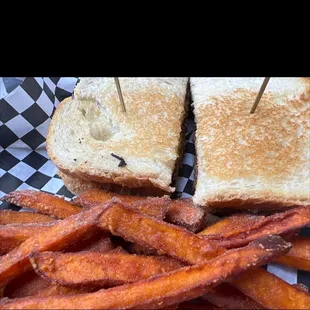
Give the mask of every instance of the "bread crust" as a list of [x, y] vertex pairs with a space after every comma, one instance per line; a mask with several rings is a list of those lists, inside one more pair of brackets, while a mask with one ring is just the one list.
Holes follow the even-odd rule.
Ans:
[[72, 194], [77, 195], [81, 193], [90, 189], [99, 189], [101, 188], [101, 184], [93, 181], [88, 181], [84, 180], [74, 177], [69, 176], [69, 175], [58, 170], [58, 172], [57, 173], [64, 183], [64, 184], [67, 188]]
[[240, 208], [251, 211], [277, 211], [301, 206], [305, 206], [310, 208], [309, 202], [300, 200], [286, 199], [281, 197], [277, 198], [276, 197], [268, 196], [268, 194], [256, 195], [252, 197], [246, 194], [235, 194], [230, 196], [220, 195], [209, 196], [208, 198], [201, 202], [201, 205], [207, 206], [213, 208], [213, 212], [215, 212], [217, 208], [240, 209]]
[[71, 176], [63, 172], [58, 171], [58, 175], [60, 176], [68, 190], [74, 195], [78, 195], [87, 190], [92, 189], [100, 189], [117, 193], [122, 194], [142, 196], [150, 196], [161, 197], [167, 195], [166, 191], [164, 191], [156, 187], [147, 188], [139, 187], [135, 188], [131, 188], [111, 183], [100, 183], [92, 181], [88, 181], [74, 176]]

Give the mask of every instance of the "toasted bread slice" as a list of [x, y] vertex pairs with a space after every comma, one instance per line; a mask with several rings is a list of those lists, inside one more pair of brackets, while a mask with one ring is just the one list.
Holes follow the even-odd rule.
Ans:
[[168, 193], [173, 192], [174, 188], [171, 185], [174, 169], [179, 156], [182, 124], [184, 120], [187, 84], [188, 78], [120, 78], [121, 86], [127, 112], [123, 112], [113, 78], [82, 78], [75, 90], [75, 98], [68, 98], [59, 105], [50, 124], [47, 137], [47, 150], [51, 159], [61, 171], [71, 176], [100, 183], [112, 183], [131, 188], [158, 188]]
[[310, 173], [309, 169], [310, 133], [310, 78], [271, 78], [254, 114], [249, 114], [264, 78], [191, 78], [191, 86], [195, 117], [197, 122], [196, 143], [198, 171], [195, 194], [193, 199], [195, 203], [205, 206], [256, 209], [261, 207], [265, 209], [297, 206], [310, 204]]

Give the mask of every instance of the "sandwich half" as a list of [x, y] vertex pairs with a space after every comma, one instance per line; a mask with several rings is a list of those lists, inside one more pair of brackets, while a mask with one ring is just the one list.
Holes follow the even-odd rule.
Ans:
[[263, 78], [192, 78], [190, 83], [197, 129], [196, 134], [197, 172], [195, 186], [195, 194], [193, 199], [196, 204], [218, 208], [274, 209], [302, 205], [310, 205], [310, 78], [271, 78], [254, 114], [249, 113], [262, 83]]
[[121, 88], [127, 112], [123, 111], [118, 95], [116, 86], [113, 78], [81, 78], [74, 91], [74, 98], [68, 98], [61, 103], [56, 110], [49, 127], [47, 138], [47, 153], [64, 177], [71, 182], [75, 178], [80, 181], [84, 181], [86, 187], [95, 184], [113, 184], [130, 188], [140, 188], [157, 189], [165, 193], [170, 193], [175, 190], [171, 185], [174, 172], [181, 148], [181, 131], [186, 111], [186, 94], [188, 82], [188, 78], [120, 78]]

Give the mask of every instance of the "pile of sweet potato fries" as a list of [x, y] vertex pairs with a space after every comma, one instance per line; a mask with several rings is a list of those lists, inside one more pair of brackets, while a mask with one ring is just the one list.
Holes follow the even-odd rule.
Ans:
[[310, 239], [298, 235], [299, 229], [310, 224], [310, 207], [299, 207], [266, 216], [258, 215], [236, 214], [225, 218], [210, 226], [206, 226], [207, 213], [193, 205], [191, 199], [178, 199], [129, 196], [96, 190], [86, 191], [70, 202], [62, 198], [37, 191], [26, 190], [9, 193], [2, 199], [18, 206], [31, 209], [35, 212], [0, 211], [0, 282], [1, 290], [0, 309], [264, 309], [310, 309], [310, 295], [304, 286], [291, 285], [260, 267], [270, 262], [275, 262], [310, 272]]

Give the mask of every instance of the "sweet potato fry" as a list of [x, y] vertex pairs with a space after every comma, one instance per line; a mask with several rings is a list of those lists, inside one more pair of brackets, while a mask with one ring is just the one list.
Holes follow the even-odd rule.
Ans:
[[[164, 253], [189, 263], [194, 264], [200, 263], [218, 255], [224, 250], [218, 248], [212, 243], [208, 244], [208, 249], [207, 253], [203, 251], [203, 242], [201, 245], [197, 239], [192, 238], [192, 234], [187, 231], [183, 234], [178, 232], [183, 230], [172, 225], [166, 224], [148, 217], [139, 214], [120, 205], [117, 206], [108, 210], [105, 214], [105, 223], [102, 215], [100, 218], [101, 227], [105, 229], [109, 228], [112, 233], [121, 236], [128, 241], [135, 242], [144, 246], [156, 248]], [[303, 207], [295, 213], [291, 209], [290, 214], [294, 215], [297, 213], [298, 227], [300, 227], [305, 220], [301, 215], [307, 215]], [[263, 278], [266, 270], [261, 269], [262, 278]], [[242, 289], [242, 280], [238, 285]], [[182, 247], [178, 241], [178, 240], [182, 240]], [[198, 248], [194, 247], [199, 244]]]
[[219, 220], [219, 221], [214, 224], [209, 226], [199, 233], [199, 235], [208, 235], [225, 234], [229, 233], [230, 234], [237, 233], [241, 231], [245, 231], [249, 229], [249, 227], [251, 227], [253, 223], [257, 223], [257, 221], [261, 219], [265, 219], [265, 217], [263, 216], [243, 214], [239, 214], [237, 215], [233, 215]]
[[[42, 192], [29, 190], [24, 190], [20, 191], [13, 191], [1, 199], [21, 207], [25, 207], [36, 210], [42, 213], [55, 217], [59, 219], [63, 219], [67, 217], [78, 213], [82, 211], [82, 208], [74, 204], [56, 196]], [[167, 196], [158, 198], [154, 197], [138, 197], [138, 199], [134, 196], [128, 196], [129, 198], [125, 200], [126, 204], [136, 210], [144, 214], [155, 217], [162, 220], [166, 214], [170, 200]], [[111, 198], [109, 199], [102, 200], [101, 204], [110, 201], [113, 196], [110, 192], [106, 194]], [[98, 201], [96, 204], [92, 203], [91, 206], [98, 205]]]
[[162, 273], [171, 271], [182, 267], [183, 265], [174, 259], [163, 257], [139, 256], [130, 254], [118, 253], [108, 253], [104, 254], [93, 252], [67, 253], [63, 253], [43, 252], [30, 255], [30, 259], [34, 269], [41, 276], [55, 283], [66, 286], [73, 287], [92, 287], [96, 288], [109, 287], [139, 281]]
[[[25, 241], [30, 237], [33, 236], [33, 232], [39, 233], [46, 230], [46, 226], [50, 225], [54, 225], [56, 222], [54, 218], [54, 222], [33, 224], [10, 225], [0, 226], [0, 255], [5, 254], [12, 250], [21, 244]], [[164, 217], [167, 209], [167, 197], [163, 197], [159, 198], [147, 198], [143, 200], [138, 201], [134, 206], [127, 206], [130, 208], [134, 208], [139, 212], [143, 213], [160, 218]], [[55, 204], [51, 210], [55, 210], [59, 207]], [[34, 199], [40, 199], [43, 197], [37, 197]], [[50, 205], [52, 207], [52, 201]], [[28, 202], [31, 200], [29, 198]], [[30, 225], [29, 227], [26, 225]], [[49, 196], [48, 194], [45, 195]]]
[[[33, 236], [34, 232], [39, 233], [45, 231], [50, 227], [56, 223], [55, 221], [53, 222], [36, 224], [32, 224], [10, 225], [0, 226], [0, 255], [4, 255], [18, 246], [28, 239]], [[106, 232], [99, 232], [93, 236], [89, 239], [83, 240], [77, 240], [77, 243], [71, 246], [66, 250], [71, 252], [84, 251], [95, 251], [106, 252], [115, 248]]]
[[[77, 293], [80, 291], [76, 289], [65, 287], [55, 284], [51, 284], [50, 281], [39, 276], [37, 274], [34, 270], [30, 270], [14, 279], [6, 286], [4, 292], [4, 296], [12, 298], [17, 298], [29, 296], [43, 296], [62, 295], [66, 295], [70, 293]], [[112, 252], [121, 253], [125, 253], [125, 251], [119, 247], [115, 248], [110, 239], [108, 234], [104, 232], [100, 232], [82, 242], [72, 246], [68, 248], [68, 251], [84, 251], [82, 253], [90, 251], [103, 253]], [[84, 288], [79, 292], [89, 292], [93, 290]]]
[[0, 228], [0, 255], [4, 255], [15, 248], [21, 244], [26, 240], [34, 235], [34, 232], [37, 233], [43, 232], [49, 229], [56, 222], [47, 222], [49, 223], [29, 224], [23, 224], [1, 225]]
[[[206, 294], [201, 298], [208, 300], [212, 304], [224, 309], [262, 309], [262, 307], [252, 299], [245, 295], [235, 288], [225, 283], [223, 283], [218, 286], [212, 289]], [[249, 273], [252, 271], [248, 271]]]
[[177, 226], [166, 223], [144, 215], [126, 207], [120, 203], [115, 205], [100, 216], [99, 223], [102, 229], [108, 230], [114, 235], [123, 237], [127, 241], [133, 242], [144, 246], [156, 249], [161, 254], [166, 254], [187, 263], [191, 264], [200, 263], [215, 257], [225, 251], [211, 242], [184, 229]]
[[[5, 254], [12, 250], [21, 244], [33, 235], [33, 232], [39, 233], [45, 231], [49, 225], [53, 225], [57, 222], [54, 218], [54, 222], [33, 224], [10, 225], [6, 225], [0, 226], [0, 255]], [[160, 217], [164, 217], [167, 207], [166, 202], [167, 198], [160, 197], [153, 201], [152, 198], [139, 201], [137, 205], [134, 206], [139, 212], [148, 214], [152, 216]], [[153, 206], [157, 204], [156, 212], [154, 212]], [[130, 208], [132, 206], [127, 206]], [[105, 244], [108, 246], [108, 243]]]
[[199, 230], [202, 226], [204, 218], [204, 212], [202, 208], [193, 205], [192, 199], [187, 198], [185, 199], [179, 199], [171, 200], [169, 206], [168, 211], [166, 217], [167, 222], [178, 225], [184, 227], [190, 231], [195, 232]]
[[285, 255], [276, 259], [275, 262], [282, 264], [299, 269], [306, 271], [310, 271], [310, 238], [308, 237], [300, 236], [296, 236], [290, 240], [293, 246], [289, 252]]
[[43, 232], [36, 234], [24, 242], [18, 247], [0, 258], [0, 286], [4, 286], [12, 279], [31, 268], [31, 264], [28, 258], [29, 255], [33, 252], [54, 251], [61, 250], [76, 242], [76, 240], [82, 239], [88, 237], [96, 231], [96, 222], [101, 214], [110, 207], [114, 205], [114, 202], [111, 203], [100, 205], [90, 210], [86, 210], [59, 222]]
[[147, 197], [143, 200], [136, 201], [131, 203], [127, 202], [128, 207], [129, 207], [141, 213], [158, 219], [161, 220], [165, 218], [170, 200], [168, 197], [159, 197], [161, 198], [153, 197]]
[[[267, 219], [267, 235], [268, 233], [268, 227], [272, 227], [268, 221], [270, 217], [273, 217], [272, 221], [280, 228], [284, 224], [280, 222], [283, 221], [283, 216], [285, 213], [294, 214], [293, 210], [288, 211], [281, 214], [272, 215], [268, 217], [251, 215], [237, 215], [228, 217], [205, 229], [201, 234], [207, 235], [212, 234], [219, 236], [221, 234], [229, 238], [235, 234], [241, 236], [244, 234], [244, 239], [248, 238], [247, 233], [254, 231], [255, 235], [259, 229], [262, 229]], [[293, 246], [288, 253], [276, 259], [277, 262], [303, 269], [309, 268], [309, 258], [310, 256], [308, 247], [310, 246], [307, 242], [309, 238], [296, 236], [289, 239]], [[260, 277], [260, 283], [266, 286], [270, 278], [269, 273], [262, 269], [255, 271]], [[244, 285], [247, 292], [247, 286], [251, 284], [248, 279], [244, 284], [242, 280], [238, 282], [238, 287], [241, 291]], [[283, 295], [281, 291], [274, 291], [273, 289], [274, 300], [287, 297]], [[251, 275], [252, 270], [246, 273], [250, 279], [252, 276], [252, 282], [256, 281], [255, 275]], [[290, 229], [288, 228], [295, 224], [292, 221], [286, 228], [284, 225], [284, 230]], [[287, 284], [288, 285], [284, 285], [287, 291], [291, 290], [291, 286]], [[209, 293], [210, 298], [216, 298], [221, 296], [212, 296], [212, 292]], [[234, 306], [233, 302], [227, 302], [226, 308], [230, 305]], [[253, 289], [251, 297], [255, 298], [255, 292]], [[278, 307], [276, 302], [272, 304], [273, 308]], [[259, 302], [260, 295], [258, 295], [255, 300]], [[285, 223], [288, 223], [290, 217], [285, 219]], [[236, 298], [235, 301], [238, 302], [240, 298]], [[220, 306], [220, 302], [215, 304]], [[276, 276], [275, 283], [277, 283], [277, 278]], [[216, 302], [218, 300], [214, 299], [212, 300]], [[240, 309], [241, 305], [236, 307]], [[263, 284], [265, 280], [267, 283]], [[309, 214], [306, 211], [305, 214]], [[297, 292], [294, 289], [293, 292]], [[209, 298], [208, 300], [212, 302]], [[298, 226], [302, 227], [303, 225]]]
[[[168, 210], [166, 216], [166, 220], [171, 223], [182, 226], [193, 232], [197, 231], [201, 227], [203, 220], [204, 216], [204, 212], [201, 208], [193, 206], [192, 199], [180, 199], [172, 200], [166, 197], [165, 197], [167, 202], [169, 203]], [[159, 198], [148, 198], [139, 196], [125, 195], [111, 192], [107, 192], [99, 189], [91, 189], [81, 194], [73, 200], [73, 203], [84, 208], [90, 208], [100, 203], [106, 202], [115, 197], [119, 198], [123, 202], [127, 204], [128, 202], [134, 209], [136, 205], [139, 206], [139, 202], [148, 199], [153, 199], [154, 203]], [[159, 219], [165, 218], [161, 216], [155, 216], [148, 212], [142, 212], [138, 209], [139, 212], [153, 216]], [[156, 204], [151, 207], [155, 210], [152, 212], [156, 212], [157, 207]]]
[[54, 296], [65, 296], [70, 295], [81, 294], [89, 292], [92, 292], [92, 290], [87, 287], [79, 288], [74, 288], [62, 286], [55, 284], [50, 284], [49, 286], [43, 289], [39, 289], [34, 295], [31, 296], [45, 297]]
[[310, 224], [310, 207], [299, 207], [285, 212], [274, 214], [270, 216], [260, 218], [256, 220], [245, 221], [245, 223], [235, 227], [235, 229], [229, 230], [224, 233], [213, 235], [206, 235], [206, 233], [211, 230], [207, 228], [207, 229], [198, 234], [201, 236], [205, 235], [206, 240], [214, 242], [225, 248], [232, 248], [246, 245], [248, 242], [267, 235], [283, 235], [306, 225]]
[[[276, 221], [273, 227], [268, 223], [269, 226], [263, 227], [264, 224], [270, 217], [247, 215], [237, 215], [228, 217], [205, 229], [200, 235], [218, 234], [216, 238], [222, 233], [224, 239], [228, 235], [228, 240], [233, 233], [241, 234], [242, 231], [245, 239], [249, 238], [249, 234], [252, 232], [250, 227], [259, 227], [260, 230], [266, 229], [265, 235], [278, 224], [278, 227], [284, 226], [281, 223], [283, 217], [274, 217], [273, 221]], [[292, 235], [287, 233], [283, 234], [283, 238], [290, 241], [293, 246], [291, 250], [282, 257], [277, 258], [276, 262], [282, 264], [310, 272], [310, 238], [300, 236], [296, 236], [294, 230]], [[227, 245], [226, 240], [224, 242], [220, 242], [221, 245]], [[292, 210], [284, 213], [293, 213]], [[288, 227], [284, 227], [284, 229], [289, 229], [289, 225]], [[258, 232], [254, 230], [255, 235]], [[290, 223], [290, 225], [294, 225], [294, 223]], [[269, 231], [267, 227], [271, 227]], [[286, 218], [286, 224], [288, 221]], [[277, 232], [281, 233], [281, 230]]]
[[261, 268], [257, 268], [245, 273], [233, 281], [233, 285], [248, 296], [264, 307], [270, 309], [309, 309], [310, 301], [310, 294], [299, 289], [287, 283], [281, 279]]
[[133, 204], [131, 203], [146, 199], [146, 197], [130, 195], [120, 194], [109, 191], [109, 192], [103, 190], [97, 189], [91, 189], [82, 193], [78, 196], [72, 200], [72, 203], [78, 206], [85, 208], [91, 208], [99, 204], [104, 203], [110, 201], [113, 197], [117, 197], [118, 198], [124, 203]]
[[39, 212], [21, 212], [9, 210], [4, 210], [0, 211], [0, 225], [15, 224], [39, 223], [55, 221], [53, 220], [56, 220], [46, 215], [38, 213]]
[[209, 289], [217, 285], [231, 277], [235, 277], [247, 269], [261, 265], [282, 254], [288, 251], [290, 245], [278, 236], [271, 236], [260, 240], [256, 240], [245, 247], [231, 250], [222, 255], [203, 264], [186, 267], [146, 280], [120, 286], [106, 290], [100, 290], [93, 293], [68, 296], [40, 297], [29, 297], [10, 300], [5, 298], [0, 301], [0, 309], [30, 309], [54, 308], [61, 309], [83, 309], [87, 308], [102, 309], [128, 309], [132, 308], [139, 309], [144, 309], [148, 308], [155, 309], [161, 308], [198, 297], [208, 292]]
[[66, 287], [55, 284], [51, 284], [51, 282], [39, 276], [32, 270], [30, 270], [21, 276], [15, 279], [8, 284], [4, 291], [4, 296], [11, 298], [20, 298], [30, 296], [42, 296], [65, 295], [83, 293], [87, 292], [91, 292], [92, 290], [88, 288], [82, 288], [78, 289]]
[[74, 205], [62, 198], [42, 192], [33, 190], [22, 190], [11, 192], [0, 199], [16, 205], [20, 207], [24, 207], [36, 210], [44, 214], [46, 214], [56, 218], [63, 219], [67, 217], [80, 212], [81, 208], [75, 205]]
[[[230, 234], [242, 231], [247, 231], [249, 227], [256, 223], [260, 220], [267, 218], [265, 216], [261, 216], [249, 214], [237, 214], [222, 219], [216, 220], [214, 224], [212, 218], [209, 222], [211, 223], [203, 231], [198, 234], [201, 235], [210, 235], [223, 234], [230, 233]], [[283, 239], [285, 236], [285, 240], [288, 240], [298, 234], [300, 229], [296, 229], [289, 232], [290, 233], [283, 234]], [[208, 214], [208, 217], [211, 217], [213, 215]]]

